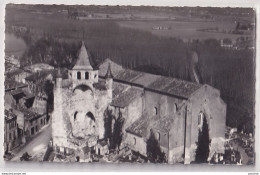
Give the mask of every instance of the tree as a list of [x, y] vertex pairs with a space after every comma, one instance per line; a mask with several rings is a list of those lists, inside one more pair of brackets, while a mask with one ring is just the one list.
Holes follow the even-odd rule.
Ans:
[[195, 162], [200, 163], [206, 163], [209, 155], [209, 148], [210, 142], [211, 142], [209, 138], [209, 134], [208, 125], [206, 117], [203, 117], [203, 122], [202, 129], [203, 130], [199, 129], [199, 134], [198, 138], [197, 147], [195, 158]]
[[146, 152], [147, 150], [147, 157], [150, 162], [157, 163], [164, 163], [166, 162], [165, 153], [161, 151], [161, 150], [158, 140], [156, 139], [154, 134], [152, 130], [151, 129], [149, 139], [147, 141]]
[[112, 113], [112, 110], [111, 110], [107, 108], [104, 113], [104, 128], [105, 130], [104, 135], [104, 139], [109, 142], [111, 142], [112, 134], [112, 120], [114, 117]]
[[50, 80], [46, 80], [48, 81], [45, 81], [43, 87], [44, 91], [47, 95], [47, 116], [48, 116], [47, 120], [49, 120], [49, 116], [48, 114], [53, 111], [54, 103], [54, 97], [53, 90], [54, 86], [52, 82]]
[[118, 148], [119, 150], [119, 147], [121, 144], [123, 138], [123, 134], [122, 130], [124, 123], [124, 117], [123, 119], [122, 114], [123, 113], [119, 112], [119, 115], [117, 119], [115, 119], [114, 127], [113, 132], [111, 147], [113, 149]]

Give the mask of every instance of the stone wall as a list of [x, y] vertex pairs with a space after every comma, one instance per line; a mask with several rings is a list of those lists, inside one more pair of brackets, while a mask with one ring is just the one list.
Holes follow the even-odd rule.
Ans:
[[[195, 144], [195, 146], [198, 139], [199, 121], [199, 114], [202, 112], [205, 116], [207, 119], [209, 130], [209, 135], [210, 139], [222, 137], [223, 138], [225, 137], [225, 133], [226, 111], [226, 105], [220, 97], [220, 95], [219, 90], [216, 89], [207, 85], [204, 85], [204, 86], [194, 93], [190, 99], [191, 111], [191, 112], [190, 116], [192, 120], [191, 131], [191, 144]], [[218, 144], [218, 148], [221, 144], [221, 143], [212, 142], [212, 144], [217, 144]], [[213, 154], [212, 151], [217, 151], [212, 149], [210, 154], [211, 155]], [[212, 145], [212, 148], [216, 146]], [[194, 159], [191, 156], [191, 160]], [[224, 148], [224, 143], [222, 145]]]
[[146, 156], [146, 143], [143, 138], [129, 133], [126, 133], [126, 138], [125, 143], [127, 144], [130, 149], [140, 153], [141, 154], [145, 156]]

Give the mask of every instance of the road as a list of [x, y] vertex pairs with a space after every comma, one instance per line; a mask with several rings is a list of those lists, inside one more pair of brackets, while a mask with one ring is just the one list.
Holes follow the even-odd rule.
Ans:
[[47, 146], [51, 138], [51, 125], [49, 124], [43, 128], [42, 129], [34, 138], [27, 143], [26, 144], [19, 152], [13, 152], [15, 153], [15, 157], [12, 158], [11, 161], [20, 161], [20, 157], [24, 154], [22, 153], [28, 152], [30, 156], [31, 155], [36, 155], [36, 154], [41, 152], [47, 148]]

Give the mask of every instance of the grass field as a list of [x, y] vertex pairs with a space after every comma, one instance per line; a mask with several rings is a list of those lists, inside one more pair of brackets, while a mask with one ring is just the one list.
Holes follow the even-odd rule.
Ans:
[[[135, 13], [107, 13], [93, 12], [90, 18], [86, 17], [86, 20], [79, 21], [67, 20], [67, 13], [61, 13], [55, 12], [49, 15], [45, 14], [38, 14], [31, 11], [22, 10], [18, 9], [9, 9], [6, 13], [6, 24], [18, 24], [29, 26], [27, 27], [42, 30], [48, 30], [52, 27], [52, 30], [62, 30], [62, 32], [70, 31], [71, 32], [77, 28], [81, 28], [91, 22], [92, 23], [96, 21], [105, 20], [112, 20], [118, 23], [120, 27], [132, 28], [150, 32], [155, 35], [159, 36], [168, 37], [177, 37], [185, 41], [194, 39], [198, 39], [202, 40], [212, 38], [217, 39], [221, 39], [228, 38], [234, 40], [239, 37], [244, 36], [242, 35], [231, 34], [225, 33], [215, 33], [202, 31], [198, 31], [198, 29], [202, 29], [217, 28], [221, 31], [225, 30], [226, 31], [234, 30], [236, 26], [236, 20], [246, 20], [241, 18], [225, 17], [218, 16], [215, 20], [207, 20], [196, 17], [181, 16], [180, 14], [157, 13], [153, 13], [143, 12], [139, 11]], [[152, 28], [157, 26], [170, 27], [170, 30], [153, 30]], [[63, 28], [65, 22], [71, 27], [68, 28]], [[61, 26], [60, 28], [56, 26]], [[107, 18], [106, 16], [110, 16]]]
[[[233, 40], [234, 40], [239, 37], [244, 36], [242, 35], [228, 34], [220, 33], [216, 33], [197, 31], [199, 29], [218, 28], [221, 32], [223, 29], [228, 31], [230, 30], [234, 30], [235, 26], [236, 26], [235, 22], [231, 23], [232, 22], [202, 22], [198, 21], [194, 22], [170, 21], [160, 21], [156, 20], [158, 21], [119, 21], [118, 24], [123, 27], [133, 28], [141, 30], [149, 31], [154, 34], [157, 35], [167, 37], [176, 37], [180, 38], [184, 40], [195, 39], [201, 39], [201, 40], [210, 38], [219, 39], [229, 38]], [[156, 26], [160, 26], [171, 27], [171, 29], [167, 30], [153, 30], [152, 28]]]

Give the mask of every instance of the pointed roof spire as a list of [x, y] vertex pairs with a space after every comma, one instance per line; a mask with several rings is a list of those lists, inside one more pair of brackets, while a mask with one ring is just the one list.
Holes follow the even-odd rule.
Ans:
[[113, 78], [112, 71], [111, 72], [111, 67], [110, 63], [109, 63], [106, 75], [105, 74], [105, 78]]
[[76, 63], [73, 68], [73, 69], [82, 70], [82, 69], [93, 70], [93, 68], [90, 63], [90, 58], [86, 48], [85, 45], [84, 41], [82, 41], [82, 45], [79, 51], [78, 59]]

